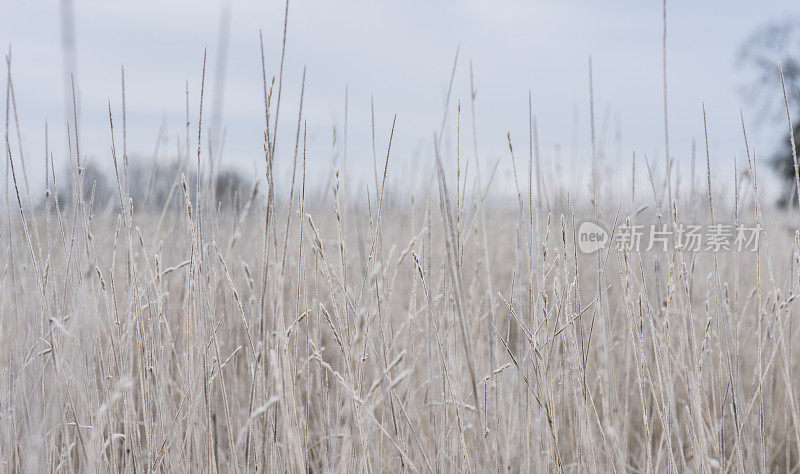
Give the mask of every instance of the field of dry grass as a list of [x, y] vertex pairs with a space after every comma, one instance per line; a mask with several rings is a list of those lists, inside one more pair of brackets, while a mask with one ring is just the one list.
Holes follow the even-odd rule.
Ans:
[[[347, 191], [348, 177], [331, 167], [329, 188], [310, 190], [305, 184], [312, 167], [301, 120], [291, 133], [297, 147], [275, 155], [274, 96], [264, 80], [267, 121], [264, 152], [266, 173], [233, 206], [219, 205], [206, 171], [202, 124], [185, 137], [188, 150], [172, 180], [172, 194], [182, 205], [145, 206], [131, 198], [118, 119], [111, 128], [116, 194], [108, 203], [95, 200], [90, 187], [59, 184], [50, 161], [46, 189], [39, 197], [27, 188], [22, 152], [14, 143], [14, 119], [6, 121], [7, 190], [0, 237], [0, 464], [8, 472], [254, 472], [490, 472], [795, 472], [800, 461], [797, 297], [800, 286], [800, 238], [787, 222], [795, 210], [777, 210], [760, 196], [760, 165], [745, 147], [736, 182], [724, 189], [710, 171], [706, 154], [698, 161], [699, 179], [679, 186], [677, 177], [647, 163], [650, 180], [622, 191], [594, 166], [587, 190], [562, 189], [553, 181], [543, 200], [535, 154], [509, 147], [502, 158], [513, 172], [511, 193], [498, 191], [488, 164], [462, 149], [446, 150], [434, 142], [435, 160], [425, 186], [386, 185], [393, 171], [390, 131], [386, 130], [367, 195]], [[624, 223], [757, 225], [763, 229], [757, 251], [624, 250], [609, 246], [591, 255], [578, 251], [578, 228], [586, 218], [614, 230]], [[75, 121], [69, 126], [71, 181], [82, 182], [86, 165]], [[272, 160], [293, 163], [291, 177], [276, 187]], [[450, 104], [442, 124], [462, 120], [460, 105]], [[614, 174], [628, 176], [630, 168], [617, 163]], [[185, 178], [199, 167], [201, 180]]]
[[[1, 445], [5, 470], [327, 471], [483, 471], [487, 470], [696, 471], [793, 470], [798, 460], [796, 325], [792, 318], [800, 275], [798, 242], [780, 223], [784, 216], [770, 212], [759, 252], [618, 252], [612, 247], [595, 255], [582, 255], [575, 247], [577, 212], [594, 213], [559, 201], [549, 212], [527, 201], [455, 199], [452, 191], [412, 197], [396, 192], [372, 196], [372, 203], [344, 203], [336, 191], [306, 203], [300, 175], [292, 207], [249, 204], [235, 212], [197, 203], [193, 189], [175, 186], [186, 197], [183, 211], [143, 212], [77, 199], [74, 206], [9, 210], [3, 232]], [[716, 220], [755, 219], [752, 198], [735, 213], [716, 208]], [[710, 218], [707, 201], [685, 207], [697, 222]], [[617, 205], [598, 212], [606, 224], [628, 217]], [[653, 204], [634, 218], [657, 222]]]

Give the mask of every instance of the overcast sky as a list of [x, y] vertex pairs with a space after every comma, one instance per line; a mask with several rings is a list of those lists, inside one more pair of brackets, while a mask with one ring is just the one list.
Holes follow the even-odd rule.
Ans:
[[[633, 150], [657, 163], [663, 162], [664, 146], [661, 50], [662, 1], [621, 0], [499, 1], [380, 1], [314, 2], [294, 0], [290, 7], [277, 161], [290, 162], [303, 66], [307, 67], [304, 116], [308, 123], [312, 163], [330, 165], [332, 129], [344, 130], [345, 88], [349, 90], [348, 165], [354, 176], [371, 177], [370, 96], [374, 97], [378, 155], [383, 154], [394, 113], [398, 118], [392, 156], [398, 173], [425, 168], [408, 164], [430, 163], [432, 135], [439, 129], [453, 57], [460, 46], [446, 148], [454, 151], [456, 101], [462, 100], [463, 150], [473, 155], [469, 98], [469, 62], [475, 77], [479, 155], [486, 161], [508, 157], [505, 133], [510, 132], [516, 147], [527, 160], [529, 89], [537, 119], [543, 165], [550, 176], [575, 176], [590, 166], [589, 92], [588, 63], [592, 56], [598, 141], [609, 161], [621, 155], [628, 164]], [[233, 1], [225, 2], [169, 1], [108, 2], [74, 0], [76, 77], [80, 100], [82, 150], [95, 160], [110, 163], [107, 100], [118, 115], [121, 109], [120, 68], [125, 66], [129, 155], [150, 157], [162, 122], [166, 128], [165, 154], [174, 154], [178, 137], [185, 139], [185, 82], [189, 83], [192, 138], [195, 142], [203, 50], [208, 47], [207, 84], [204, 123], [210, 123], [216, 97], [224, 97], [221, 124], [225, 131], [224, 163], [249, 172], [263, 167], [262, 135], [264, 124], [258, 33], [263, 29], [268, 75], [278, 74], [284, 1]], [[740, 105], [751, 122], [755, 145], [766, 155], [774, 150], [775, 124], [760, 127], [741, 91], [743, 80], [736, 66], [736, 54], [743, 41], [758, 27], [797, 13], [797, 3], [789, 0], [755, 2], [711, 0], [701, 2], [673, 1], [668, 4], [668, 85], [671, 152], [683, 171], [688, 167], [692, 138], [702, 151], [702, 102], [708, 110], [713, 165], [722, 169], [743, 156], [739, 111]], [[64, 63], [60, 1], [0, 0], [0, 47], [12, 50], [12, 69], [23, 134], [23, 146], [32, 180], [42, 179], [44, 122], [47, 118], [58, 164], [66, 160]], [[218, 37], [226, 4], [230, 15], [224, 94], [220, 94]]]

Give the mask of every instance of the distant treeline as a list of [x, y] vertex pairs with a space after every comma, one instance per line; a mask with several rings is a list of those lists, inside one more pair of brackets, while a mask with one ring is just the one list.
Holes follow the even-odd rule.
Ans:
[[[68, 207], [81, 198], [86, 202], [91, 203], [94, 209], [101, 210], [109, 206], [115, 209], [120, 207], [120, 187], [124, 195], [129, 195], [136, 209], [181, 209], [185, 204], [184, 182], [189, 198], [194, 201], [197, 188], [197, 170], [187, 169], [176, 162], [165, 164], [146, 165], [138, 162], [130, 163], [126, 173], [124, 169], [119, 169], [119, 187], [115, 171], [107, 172], [89, 160], [79, 171], [74, 168], [66, 169], [52, 186], [51, 191], [62, 208]], [[215, 207], [235, 210], [239, 210], [255, 191], [255, 178], [249, 180], [239, 171], [232, 169], [225, 169], [214, 173], [211, 177], [203, 175], [200, 189], [204, 200], [211, 199]]]

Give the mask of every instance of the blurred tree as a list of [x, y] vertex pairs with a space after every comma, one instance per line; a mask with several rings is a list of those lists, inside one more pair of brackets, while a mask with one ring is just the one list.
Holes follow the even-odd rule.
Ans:
[[[82, 171], [82, 175], [78, 176], [74, 169], [66, 169], [59, 181], [59, 186], [55, 198], [58, 202], [59, 206], [63, 208], [73, 204], [74, 200], [78, 198], [78, 190], [77, 183], [80, 182], [83, 199], [86, 203], [92, 203], [95, 208], [118, 202], [116, 189], [112, 187], [104, 172], [92, 161], [88, 161], [84, 166]], [[66, 183], [65, 187], [60, 183]]]
[[131, 162], [128, 175], [129, 179], [129, 189], [136, 208], [145, 209], [152, 209], [158, 211], [166, 207], [172, 210], [182, 210], [184, 205], [183, 191], [180, 185], [181, 174], [184, 174], [188, 190], [193, 191], [196, 185], [196, 172], [189, 170], [184, 170], [176, 160], [159, 163], [150, 164], [143, 160], [136, 159]]
[[[783, 188], [778, 203], [782, 206], [797, 206], [795, 171], [794, 160], [791, 147], [791, 138], [787, 132], [784, 98], [781, 88], [778, 64], [780, 62], [783, 72], [786, 91], [793, 123], [793, 133], [796, 140], [800, 138], [800, 18], [788, 18], [779, 22], [767, 24], [756, 31], [746, 40], [740, 51], [738, 61], [750, 78], [747, 83], [745, 93], [748, 99], [755, 104], [760, 117], [770, 117], [780, 122], [780, 144], [771, 158], [770, 163], [783, 183]], [[796, 151], [800, 156], [800, 146]]]
[[214, 183], [215, 201], [225, 207], [239, 210], [243, 199], [248, 197], [251, 186], [245, 180], [244, 176], [232, 169], [227, 169], [219, 172], [215, 177]]

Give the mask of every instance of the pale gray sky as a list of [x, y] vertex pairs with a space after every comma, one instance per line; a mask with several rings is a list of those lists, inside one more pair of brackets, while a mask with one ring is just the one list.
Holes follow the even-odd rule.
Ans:
[[[332, 125], [343, 128], [345, 86], [349, 87], [348, 162], [364, 178], [372, 176], [369, 101], [374, 96], [379, 156], [384, 152], [393, 113], [398, 115], [393, 154], [395, 170], [430, 157], [432, 134], [439, 129], [445, 92], [456, 47], [461, 47], [450, 117], [455, 119], [455, 100], [463, 100], [464, 150], [472, 151], [469, 112], [469, 61], [475, 71], [479, 151], [485, 162], [508, 155], [505, 135], [508, 130], [524, 159], [527, 155], [527, 94], [532, 91], [544, 165], [550, 174], [557, 159], [560, 171], [589, 168], [588, 57], [593, 56], [597, 133], [609, 159], [617, 155], [615, 132], [620, 130], [620, 152], [628, 164], [633, 150], [661, 164], [664, 150], [661, 63], [661, 1], [620, 0], [502, 1], [382, 1], [314, 2], [295, 0], [290, 5], [278, 161], [290, 161], [303, 65], [308, 68], [305, 108], [315, 165], [330, 164]], [[175, 151], [177, 134], [184, 135], [185, 81], [189, 80], [192, 134], [195, 139], [203, 47], [209, 47], [205, 122], [210, 124], [218, 61], [217, 40], [224, 3], [188, 1], [107, 2], [74, 0], [78, 88], [80, 92], [82, 149], [97, 160], [110, 161], [107, 99], [120, 114], [120, 65], [126, 70], [129, 155], [150, 157], [159, 127], [165, 120], [169, 140], [165, 150]], [[736, 53], [743, 40], [762, 24], [797, 13], [797, 3], [787, 0], [752, 2], [722, 0], [668, 2], [668, 55], [671, 152], [685, 171], [692, 138], [702, 152], [702, 102], [708, 110], [713, 162], [722, 169], [743, 153], [739, 119], [740, 105], [751, 122], [755, 144], [765, 156], [773, 150], [774, 127], [758, 127], [739, 89], [743, 81], [735, 66]], [[44, 121], [48, 119], [57, 160], [64, 161], [66, 151], [60, 1], [0, 0], [0, 47], [12, 50], [12, 65], [26, 157], [32, 179], [42, 175]], [[263, 29], [269, 75], [278, 73], [284, 1], [231, 1], [227, 75], [224, 95], [225, 161], [246, 170], [262, 169], [263, 106], [258, 39], [259, 28]]]

